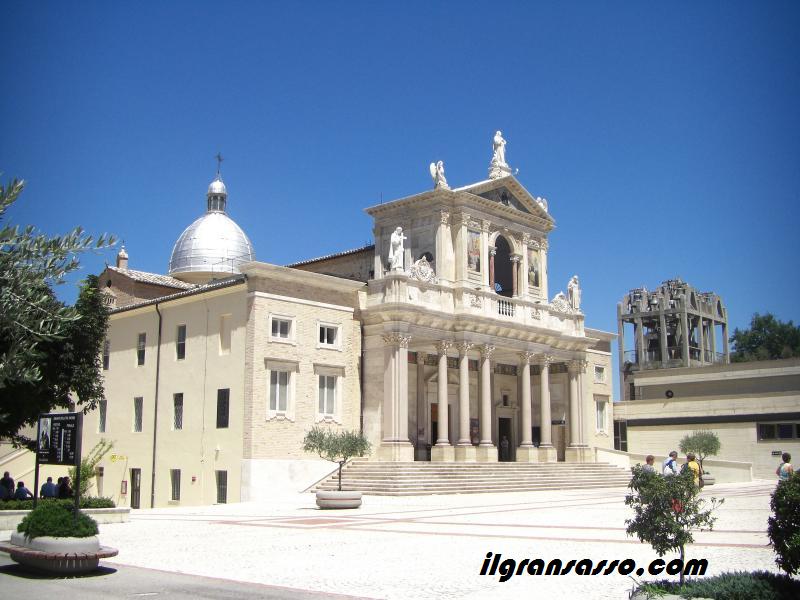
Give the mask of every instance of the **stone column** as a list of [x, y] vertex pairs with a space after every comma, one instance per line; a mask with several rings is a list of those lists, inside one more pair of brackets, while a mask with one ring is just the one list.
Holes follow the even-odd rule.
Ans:
[[727, 321], [722, 324], [723, 343], [724, 361], [725, 365], [730, 363], [729, 339], [728, 330], [728, 326]]
[[437, 344], [438, 362], [438, 389], [437, 400], [438, 422], [438, 438], [435, 442], [436, 445], [432, 448], [431, 457], [432, 462], [452, 462], [454, 458], [454, 451], [449, 438], [448, 393], [448, 376], [447, 353], [454, 345], [449, 341], [441, 341]]
[[485, 289], [490, 289], [489, 257], [489, 233], [490, 223], [486, 220], [481, 221], [481, 282]]
[[666, 368], [669, 358], [668, 354], [666, 320], [665, 315], [662, 308], [659, 316], [660, 328], [660, 333], [659, 337], [661, 356], [661, 363], [662, 367]]
[[465, 461], [474, 462], [476, 458], [475, 448], [472, 444], [470, 436], [470, 404], [469, 385], [468, 354], [469, 350], [473, 347], [473, 344], [468, 342], [461, 342], [456, 345], [459, 352], [459, 438], [455, 450], [455, 459], [458, 461]]
[[704, 325], [704, 321], [702, 316], [698, 316], [698, 334], [699, 358], [701, 364], [705, 363], [705, 342]]
[[456, 231], [455, 266], [454, 281], [462, 281], [468, 278], [467, 258], [468, 234], [468, 227], [470, 219], [470, 215], [466, 213], [460, 213]]
[[521, 297], [528, 297], [529, 293], [530, 293], [528, 284], [529, 274], [528, 253], [529, 235], [527, 234], [523, 234], [522, 239], [522, 250], [520, 266], [520, 280], [519, 293]]
[[531, 352], [523, 352], [519, 354], [520, 362], [521, 412], [521, 438], [519, 446], [516, 453], [516, 462], [538, 462], [538, 450], [533, 446], [532, 439], [532, 415], [531, 392], [531, 380], [530, 371], [531, 361], [535, 355]]
[[391, 332], [383, 335], [383, 339], [385, 343], [384, 356], [384, 388], [382, 441], [379, 456], [382, 460], [397, 461], [413, 461], [414, 453], [414, 446], [409, 442], [408, 427], [408, 347], [410, 336], [402, 332]]
[[519, 293], [519, 274], [520, 256], [518, 255], [511, 256], [512, 270], [512, 297], [518, 297]]
[[381, 247], [383, 246], [381, 236], [381, 228], [375, 227], [373, 230], [373, 238], [375, 241], [375, 248], [373, 262], [374, 279], [378, 279], [382, 278], [384, 274], [383, 267], [383, 258], [381, 254]]
[[556, 462], [557, 458], [556, 450], [552, 444], [552, 423], [550, 399], [549, 384], [549, 367], [553, 361], [553, 357], [546, 355], [540, 355], [537, 360], [540, 370], [540, 445], [538, 449], [538, 456], [539, 462]]
[[585, 367], [586, 362], [582, 360], [571, 360], [568, 364], [569, 390], [569, 425], [570, 441], [565, 457], [568, 462], [587, 462], [588, 456], [588, 448], [583, 442], [583, 436], [581, 431], [582, 417], [582, 392], [579, 385], [579, 376]]
[[496, 247], [490, 247], [489, 252], [489, 283], [490, 291], [495, 291], [495, 265]]
[[495, 351], [495, 345], [485, 344], [480, 347], [481, 355], [481, 371], [480, 418], [480, 444], [476, 451], [476, 457], [479, 462], [497, 462], [498, 457], [496, 448], [492, 441], [492, 388], [491, 384], [492, 366], [492, 357]]
[[549, 292], [548, 260], [547, 253], [549, 247], [549, 243], [546, 239], [542, 239], [539, 244], [540, 248], [540, 287], [542, 296], [545, 300], [550, 297]]
[[680, 315], [681, 319], [682, 339], [682, 366], [686, 367], [690, 366], [690, 354], [689, 341], [690, 339], [689, 334], [690, 330], [689, 317], [685, 307], [683, 311]]
[[636, 338], [635, 342], [637, 353], [637, 361], [639, 369], [644, 369], [647, 361], [646, 350], [644, 340], [644, 330], [642, 318], [638, 317], [635, 320]]
[[716, 363], [717, 359], [716, 357], [717, 351], [716, 326], [716, 322], [712, 319], [710, 323], [711, 342], [710, 346], [711, 353], [712, 363]]

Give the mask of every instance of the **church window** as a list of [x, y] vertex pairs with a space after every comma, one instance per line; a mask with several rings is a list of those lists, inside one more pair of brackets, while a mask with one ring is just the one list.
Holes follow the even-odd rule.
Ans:
[[269, 319], [270, 339], [273, 341], [288, 343], [294, 343], [295, 333], [295, 325], [294, 318], [292, 317], [280, 315], [270, 315]]
[[180, 497], [181, 469], [170, 469], [171, 495], [171, 501], [180, 501]]
[[290, 361], [276, 360], [267, 360], [267, 380], [268, 384], [267, 397], [267, 419], [286, 419], [294, 422], [294, 405], [295, 383], [296, 376], [299, 364]]
[[107, 401], [104, 399], [99, 401], [98, 406], [99, 410], [98, 429], [98, 433], [106, 433]]
[[175, 393], [173, 396], [173, 430], [182, 430], [183, 420], [183, 393]]
[[319, 393], [319, 414], [325, 417], [332, 417], [336, 411], [336, 397], [337, 377], [330, 375], [319, 375], [318, 389]]
[[137, 365], [141, 366], [145, 364], [146, 333], [139, 333], [137, 341]]
[[337, 349], [340, 348], [339, 330], [339, 326], [335, 324], [323, 323], [319, 323], [318, 328], [319, 335], [318, 338], [318, 347], [331, 348]]
[[288, 402], [290, 373], [291, 372], [285, 371], [272, 370], [270, 377], [270, 410], [279, 413], [286, 413]]
[[143, 397], [135, 397], [134, 400], [133, 428], [133, 432], [142, 432], [143, 428]]
[[186, 355], [186, 325], [179, 325], [177, 329], [176, 342], [176, 356], [177, 360], [184, 360]]
[[604, 396], [595, 396], [596, 406], [596, 431], [599, 433], [606, 433], [607, 407], [608, 397]]
[[594, 379], [595, 383], [605, 383], [606, 379], [605, 366], [594, 365]]
[[218, 429], [223, 428], [228, 428], [229, 423], [230, 389], [227, 388], [223, 389], [218, 389], [217, 396], [217, 407], [216, 426]]

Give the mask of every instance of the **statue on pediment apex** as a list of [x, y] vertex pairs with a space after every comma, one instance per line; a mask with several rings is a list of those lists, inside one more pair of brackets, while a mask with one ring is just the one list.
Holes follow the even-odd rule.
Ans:
[[435, 163], [430, 163], [429, 170], [434, 183], [434, 189], [450, 189], [450, 188], [445, 177], [443, 161], [440, 160]]

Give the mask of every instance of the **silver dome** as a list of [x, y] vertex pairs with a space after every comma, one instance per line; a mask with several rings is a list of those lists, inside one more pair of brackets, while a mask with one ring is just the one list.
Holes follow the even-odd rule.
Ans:
[[227, 194], [226, 186], [222, 180], [218, 178], [211, 182], [208, 188], [208, 194]]
[[227, 195], [224, 184], [219, 177], [211, 183], [207, 194], [208, 211], [184, 230], [175, 243], [169, 263], [169, 275], [191, 283], [203, 283], [215, 278], [220, 278], [239, 273], [239, 265], [255, 259], [252, 244], [242, 229], [225, 214]]

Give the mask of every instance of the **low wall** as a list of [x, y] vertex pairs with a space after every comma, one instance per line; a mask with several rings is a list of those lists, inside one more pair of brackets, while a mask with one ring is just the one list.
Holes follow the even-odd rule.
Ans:
[[243, 459], [242, 464], [242, 476], [241, 502], [267, 502], [276, 497], [283, 496], [292, 496], [305, 491], [311, 486], [338, 468], [336, 464], [328, 461], [311, 459], [307, 460], [299, 459], [287, 459], [283, 460], [269, 459]]
[[[81, 509], [82, 512], [92, 517], [98, 524], [119, 523], [128, 521], [130, 509], [126, 507], [119, 507], [115, 508], [89, 509]], [[0, 510], [0, 530], [16, 530], [17, 526], [30, 511], [28, 510]]]
[[[705, 459], [703, 463], [704, 469], [714, 476], [716, 483], [748, 482], [753, 480], [752, 463], [709, 459]], [[625, 468], [629, 468], [637, 464], [645, 464], [646, 454], [629, 453], [617, 450], [596, 447], [595, 451], [596, 461], [608, 463]], [[654, 465], [659, 473], [661, 466], [667, 455], [653, 455], [655, 459]], [[682, 464], [686, 460], [678, 457], [678, 465]]]

